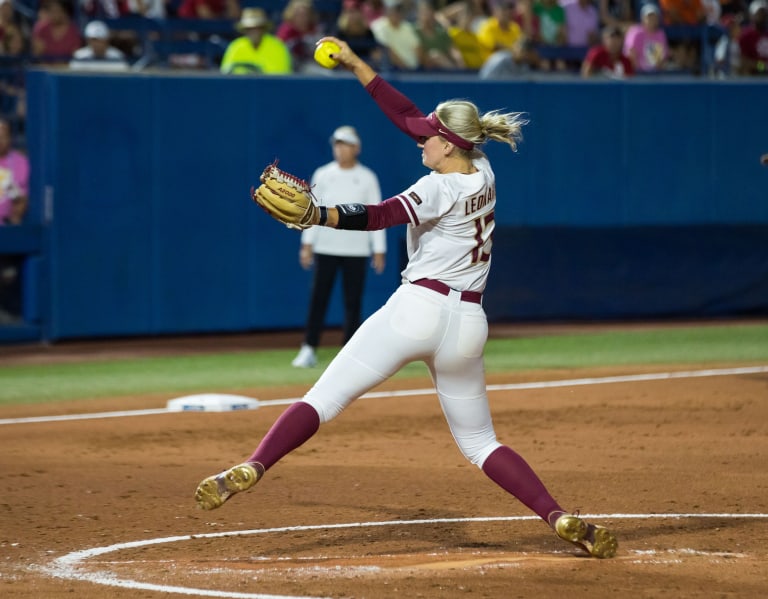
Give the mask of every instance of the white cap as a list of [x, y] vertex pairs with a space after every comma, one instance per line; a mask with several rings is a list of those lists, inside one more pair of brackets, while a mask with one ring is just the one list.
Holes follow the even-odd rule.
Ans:
[[645, 18], [648, 14], [655, 13], [656, 15], [660, 15], [660, 8], [655, 4], [650, 2], [643, 5], [641, 9], [641, 18]]
[[330, 140], [331, 143], [340, 142], [346, 143], [352, 145], [360, 146], [361, 144], [360, 139], [355, 128], [351, 126], [341, 126], [335, 130]]
[[269, 21], [266, 13], [264, 9], [256, 7], [250, 7], [243, 10], [239, 21], [236, 26], [237, 29], [241, 31], [245, 29], [264, 27], [269, 26]]
[[750, 16], [754, 16], [760, 9], [768, 9], [768, 2], [765, 0], [753, 0], [749, 6], [749, 12]]
[[87, 39], [94, 39], [109, 40], [109, 29], [104, 22], [96, 20], [97, 21], [92, 21], [87, 24], [84, 30], [84, 37]]

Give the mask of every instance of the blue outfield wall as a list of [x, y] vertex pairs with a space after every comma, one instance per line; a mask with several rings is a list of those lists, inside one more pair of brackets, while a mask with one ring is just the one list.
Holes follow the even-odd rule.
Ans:
[[[390, 125], [356, 81], [344, 75], [315, 78], [239, 78], [214, 75], [93, 75], [38, 71], [28, 73], [28, 143], [33, 169], [29, 222], [43, 232], [35, 270], [37, 306], [30, 307], [45, 339], [301, 328], [304, 322], [310, 276], [298, 266], [299, 235], [270, 220], [248, 197], [264, 166], [278, 157], [283, 167], [307, 179], [316, 167], [332, 158], [327, 137], [340, 123], [356, 125], [363, 139], [362, 161], [378, 173], [385, 198], [397, 193], [425, 172], [416, 145]], [[768, 148], [768, 85], [753, 82], [665, 81], [597, 82], [565, 81], [481, 82], [447, 78], [392, 81], [426, 111], [445, 98], [469, 97], [484, 110], [499, 108], [528, 112], [530, 122], [518, 154], [497, 143], [487, 148], [497, 174], [497, 228], [491, 280], [485, 302], [491, 320], [627, 318], [768, 313], [768, 172], [757, 160]], [[403, 229], [388, 230], [389, 260], [384, 275], [370, 273], [364, 305], [367, 315], [383, 302], [399, 282]], [[335, 297], [329, 315], [330, 325], [341, 322], [340, 298]]]
[[493, 321], [532, 320], [674, 318], [768, 315], [768, 225], [701, 225], [697, 226], [601, 228], [579, 227], [507, 227], [494, 241], [495, 273], [513, 273], [510, 277], [496, 276], [489, 279], [485, 304], [489, 319]]

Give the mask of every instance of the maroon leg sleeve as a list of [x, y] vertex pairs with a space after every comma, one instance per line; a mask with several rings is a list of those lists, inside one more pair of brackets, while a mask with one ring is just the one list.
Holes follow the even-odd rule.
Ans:
[[553, 525], [550, 516], [554, 513], [558, 515], [565, 512], [552, 497], [536, 474], [522, 457], [508, 447], [502, 446], [495, 450], [486, 460], [482, 468], [488, 477], [514, 496], [549, 524]]
[[299, 401], [289, 406], [272, 426], [255, 451], [248, 460], [248, 462], [259, 462], [267, 470], [283, 457], [300, 446], [315, 434], [319, 428], [320, 421], [319, 416], [315, 409], [307, 403]]

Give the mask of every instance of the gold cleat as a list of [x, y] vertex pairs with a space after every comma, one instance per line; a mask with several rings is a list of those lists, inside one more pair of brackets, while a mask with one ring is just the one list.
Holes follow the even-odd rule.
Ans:
[[195, 493], [195, 500], [200, 508], [206, 510], [213, 510], [224, 504], [232, 495], [249, 489], [255, 485], [264, 473], [262, 464], [245, 462], [232, 467], [218, 474], [204, 479], [198, 486]]
[[618, 542], [614, 534], [604, 527], [588, 523], [576, 515], [562, 514], [555, 523], [555, 531], [560, 538], [570, 542], [586, 550], [592, 557], [601, 558], [610, 558], [615, 556], [618, 546]]

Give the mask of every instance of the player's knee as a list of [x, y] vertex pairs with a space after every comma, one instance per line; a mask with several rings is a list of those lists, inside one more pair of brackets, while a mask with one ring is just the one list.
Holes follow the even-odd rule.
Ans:
[[312, 406], [318, 413], [321, 425], [328, 422], [338, 416], [343, 410], [345, 405], [327, 398], [320, 398], [314, 395], [310, 392], [303, 399], [303, 401]]
[[457, 439], [458, 446], [464, 456], [473, 464], [481, 468], [486, 460], [501, 444], [494, 439], [481, 443], [471, 443]]

